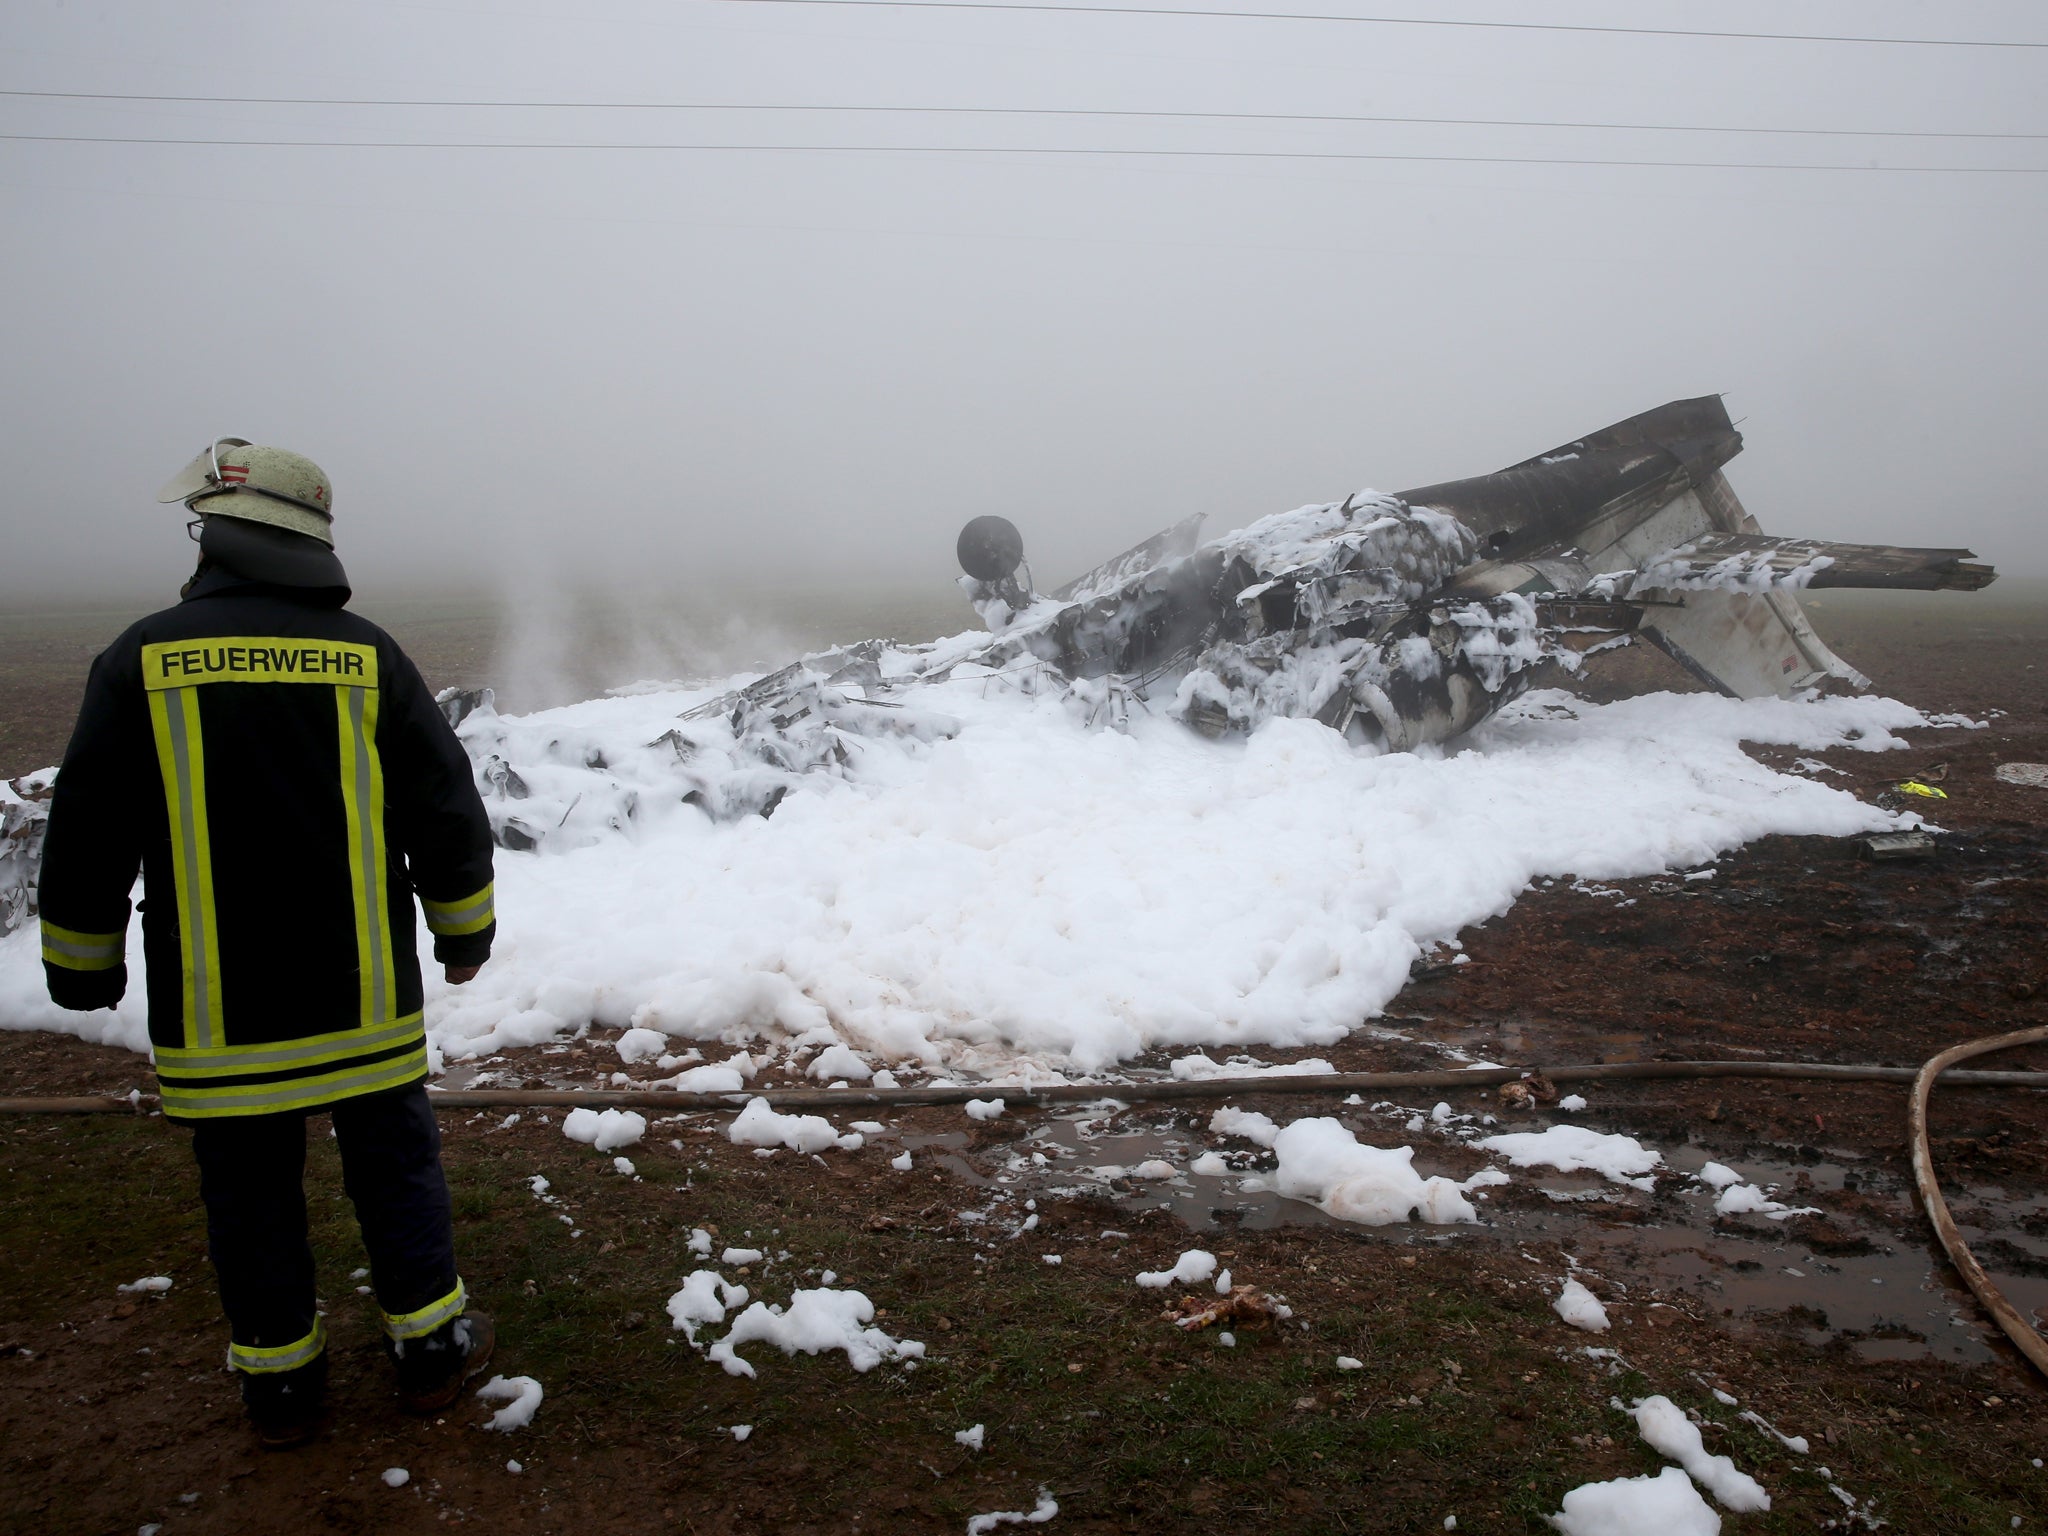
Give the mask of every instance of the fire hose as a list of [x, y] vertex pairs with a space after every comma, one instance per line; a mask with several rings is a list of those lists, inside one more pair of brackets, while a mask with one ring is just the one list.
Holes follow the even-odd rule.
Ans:
[[1920, 1197], [1942, 1247], [1975, 1296], [2023, 1355], [2048, 1376], [2048, 1341], [2013, 1308], [1976, 1259], [1958, 1231], [1933, 1170], [1927, 1116], [1929, 1098], [1935, 1082], [1955, 1062], [2006, 1049], [2048, 1042], [2048, 1027], [2039, 1027], [1959, 1044], [1931, 1058], [1914, 1077], [1909, 1103], [1909, 1128], [1914, 1176]]
[[[1127, 1103], [1226, 1098], [1256, 1094], [1294, 1096], [1372, 1090], [1485, 1088], [1523, 1079], [1539, 1069], [1517, 1066], [1419, 1071], [1301, 1074], [1035, 1086], [936, 1084], [911, 1088], [773, 1089], [686, 1093], [667, 1089], [432, 1089], [429, 1100], [439, 1109], [574, 1107], [730, 1111], [758, 1097], [777, 1109], [881, 1108], [961, 1104], [974, 1099], [998, 1098], [1017, 1108], [1114, 1100]], [[1768, 1061], [1656, 1061], [1583, 1064], [1540, 1068], [1551, 1082], [1724, 1078], [1915, 1083], [1923, 1069], [1877, 1065]], [[132, 1113], [155, 1109], [154, 1095], [0, 1098], [0, 1113]], [[2048, 1072], [1945, 1070], [1941, 1079], [1947, 1085], [2048, 1088]]]

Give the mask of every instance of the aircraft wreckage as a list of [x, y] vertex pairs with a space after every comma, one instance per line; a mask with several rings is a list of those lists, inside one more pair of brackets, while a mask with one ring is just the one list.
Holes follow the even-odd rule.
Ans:
[[[690, 799], [716, 819], [769, 812], [804, 773], [850, 773], [864, 737], [950, 735], [953, 721], [918, 707], [917, 688], [971, 669], [1028, 693], [1057, 688], [1089, 724], [1121, 724], [1135, 706], [1169, 714], [1209, 736], [1249, 732], [1271, 716], [1312, 716], [1360, 743], [1397, 751], [1449, 740], [1479, 724], [1542, 677], [1570, 682], [1591, 653], [1640, 641], [1658, 646], [1706, 684], [1732, 697], [1784, 696], [1828, 682], [1869, 686], [1814, 633], [1797, 597], [1802, 588], [1982, 589], [1996, 574], [1966, 549], [1909, 549], [1765, 535], [1721, 472], [1743, 445], [1718, 396], [1672, 402], [1490, 475], [1389, 494], [1369, 492], [1269, 517], [1207, 542], [1197, 513], [1048, 594], [1037, 591], [1017, 529], [1002, 517], [976, 517], [958, 537], [961, 583], [988, 631], [917, 645], [871, 640], [814, 654], [688, 711], [656, 744], [673, 750]], [[548, 836], [544, 816], [522, 816], [512, 802], [529, 789], [480, 720], [464, 724], [508, 846], [530, 846]], [[486, 696], [449, 697], [457, 721]]]
[[[1399, 751], [1452, 739], [1479, 724], [1543, 676], [1569, 682], [1594, 652], [1641, 641], [1661, 648], [1707, 685], [1739, 698], [1789, 694], [1829, 682], [1868, 684], [1816, 636], [1797, 597], [1802, 588], [1981, 589], [1995, 574], [1969, 551], [1833, 543], [1763, 534], [1721, 471], [1743, 445], [1718, 396], [1667, 404], [1492, 474], [1389, 494], [1369, 492], [1269, 517], [1207, 542], [1197, 513], [1048, 594], [1037, 591], [1017, 529], [1002, 517], [976, 517], [959, 535], [962, 584], [988, 631], [917, 645], [874, 639], [817, 653], [685, 712], [631, 770], [562, 730], [538, 752], [493, 711], [488, 690], [445, 693], [442, 704], [473, 757], [500, 844], [513, 849], [584, 844], [632, 819], [644, 794], [676, 794], [718, 820], [769, 812], [808, 773], [853, 774], [864, 741], [884, 736], [945, 737], [958, 727], [948, 716], [918, 707], [917, 690], [970, 668], [1028, 693], [1057, 688], [1089, 724], [1121, 724], [1134, 706], [1168, 713], [1209, 736], [1249, 732], [1271, 716], [1311, 716], [1361, 743]], [[0, 792], [0, 929], [29, 913], [41, 804]]]
[[1171, 680], [1173, 714], [1207, 734], [1249, 730], [1271, 715], [1311, 716], [1354, 737], [1400, 751], [1465, 733], [1524, 690], [1545, 661], [1573, 674], [1587, 651], [1641, 639], [1660, 647], [1705, 683], [1731, 696], [1787, 695], [1831, 679], [1869, 685], [1816, 636], [1796, 596], [1804, 588], [1979, 589], [1995, 577], [1970, 551], [1843, 544], [1764, 535], [1721, 471], [1743, 445], [1718, 396], [1670, 403], [1493, 474], [1390, 494], [1368, 493], [1263, 519], [1240, 532], [1200, 544], [1197, 514], [1043, 598], [1032, 589], [1019, 534], [1004, 518], [978, 517], [961, 532], [958, 551], [971, 599], [996, 637], [982, 658], [998, 665], [1031, 656], [1070, 680], [1108, 679], [1111, 692], [1142, 694]]

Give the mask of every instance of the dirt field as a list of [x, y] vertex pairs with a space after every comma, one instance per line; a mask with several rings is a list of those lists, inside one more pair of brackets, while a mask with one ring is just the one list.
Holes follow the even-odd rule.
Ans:
[[[1659, 1148], [1675, 1170], [1720, 1160], [1821, 1215], [1716, 1217], [1683, 1177], [1649, 1190], [1518, 1170], [1473, 1227], [1351, 1227], [1221, 1178], [1089, 1180], [1076, 1170], [1217, 1149], [1251, 1167], [1256, 1149], [1207, 1133], [1208, 1107], [1011, 1115], [982, 1125], [949, 1108], [879, 1115], [888, 1131], [820, 1162], [731, 1146], [710, 1114], [658, 1122], [631, 1152], [637, 1180], [535, 1116], [444, 1116], [466, 1278], [501, 1326], [500, 1369], [540, 1379], [548, 1396], [530, 1429], [495, 1435], [473, 1402], [425, 1424], [398, 1417], [355, 1270], [363, 1261], [317, 1118], [311, 1189], [337, 1368], [331, 1426], [305, 1451], [260, 1456], [240, 1426], [183, 1134], [150, 1117], [0, 1120], [0, 1529], [63, 1532], [350, 1531], [958, 1531], [979, 1511], [1030, 1511], [1043, 1488], [1061, 1506], [1048, 1531], [1251, 1530], [1537, 1532], [1571, 1486], [1663, 1466], [1612, 1403], [1660, 1392], [1699, 1415], [1708, 1442], [1769, 1488], [1770, 1513], [1728, 1516], [1727, 1531], [2004, 1532], [2048, 1519], [2048, 1388], [1986, 1324], [1937, 1252], [1911, 1196], [1901, 1088], [1723, 1082], [1597, 1084], [1583, 1121]], [[1939, 849], [1926, 861], [1868, 864], [1828, 839], [1768, 839], [1720, 862], [1711, 881], [1557, 882], [1464, 938], [1473, 963], [1415, 981], [1389, 1014], [1328, 1055], [1342, 1070], [1440, 1066], [1446, 1043], [1507, 1063], [1764, 1056], [1913, 1065], [1957, 1040], [2048, 1022], [2048, 791], [1998, 782], [1999, 761], [2048, 761], [2048, 602], [2002, 585], [1974, 598], [1816, 598], [1822, 632], [1896, 698], [1989, 721], [1986, 729], [1920, 732], [1910, 753], [1828, 757], [1870, 799], [1910, 774], [1940, 778]], [[681, 1342], [662, 1305], [699, 1260], [684, 1247], [693, 1227], [770, 1254], [744, 1281], [773, 1302], [828, 1268], [875, 1300], [878, 1326], [929, 1347], [916, 1371], [749, 1348], [759, 1379], [729, 1377]], [[2021, 1310], [2048, 1309], [2048, 1095], [1958, 1087], [1936, 1096], [1936, 1160], [1965, 1233]], [[1293, 1318], [1220, 1342], [1162, 1320], [1163, 1296], [1131, 1281], [1196, 1246], [1289, 1304]], [[0, 1034], [0, 1095], [152, 1087], [138, 1058], [46, 1036]], [[1435, 1097], [1381, 1108], [1299, 1096], [1236, 1100], [1279, 1117], [1335, 1113], [1370, 1143], [1416, 1142], [1422, 1171], [1469, 1174], [1482, 1156], [1451, 1138], [1405, 1127]], [[486, 1063], [503, 1078], [595, 1086], [620, 1064], [597, 1037]], [[59, 718], [81, 668], [57, 649], [39, 682], [0, 687], [0, 722]], [[1597, 1338], [1563, 1327], [1549, 1305], [1567, 1271], [1603, 1298], [1615, 1327]], [[1462, 1092], [1450, 1108], [1528, 1129], [1562, 1117]], [[163, 1296], [122, 1296], [116, 1285], [158, 1273], [176, 1282]], [[2048, 1071], [2045, 1049], [1983, 1063]], [[980, 1454], [952, 1435], [985, 1424]]]

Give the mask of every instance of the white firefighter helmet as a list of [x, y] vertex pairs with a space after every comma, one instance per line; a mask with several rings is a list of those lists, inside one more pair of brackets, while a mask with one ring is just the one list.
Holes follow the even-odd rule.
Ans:
[[331, 485], [325, 473], [310, 459], [289, 451], [229, 437], [211, 443], [161, 489], [157, 499], [163, 503], [182, 502], [199, 515], [234, 517], [306, 535], [332, 548]]

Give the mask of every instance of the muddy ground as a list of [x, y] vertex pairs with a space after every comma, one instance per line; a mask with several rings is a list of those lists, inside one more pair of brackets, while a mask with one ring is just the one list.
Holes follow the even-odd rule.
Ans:
[[[1461, 1133], [1575, 1120], [1661, 1149], [1670, 1171], [1649, 1190], [1526, 1169], [1487, 1194], [1481, 1226], [1360, 1228], [1242, 1186], [1269, 1157], [1207, 1129], [1209, 1106], [1094, 1108], [972, 1122], [955, 1108], [893, 1113], [859, 1151], [756, 1157], [702, 1114], [652, 1124], [629, 1177], [534, 1114], [443, 1117], [466, 1278], [501, 1324], [501, 1369], [539, 1378], [548, 1394], [531, 1428], [497, 1435], [472, 1402], [424, 1424], [395, 1413], [333, 1155], [316, 1118], [311, 1188], [337, 1370], [330, 1427], [304, 1451], [260, 1455], [240, 1426], [183, 1133], [151, 1117], [0, 1120], [0, 1529], [44, 1532], [365, 1531], [960, 1531], [972, 1514], [1059, 1502], [1051, 1532], [1247, 1528], [1260, 1531], [1538, 1531], [1570, 1486], [1662, 1466], [1613, 1403], [1660, 1391], [1699, 1415], [1707, 1441], [1770, 1489], [1770, 1513], [1728, 1516], [1728, 1531], [1998, 1532], [2048, 1522], [2048, 1388], [1986, 1323], [1936, 1251], [1910, 1193], [1902, 1089], [1886, 1085], [1605, 1082], [1583, 1112], [1511, 1111], [1476, 1090], [1448, 1096], [1450, 1119], [1409, 1128], [1441, 1095], [1379, 1106], [1273, 1094], [1234, 1101], [1276, 1116], [1335, 1113], [1375, 1144], [1414, 1143], [1422, 1171], [1465, 1175], [1488, 1161]], [[1911, 774], [1939, 781], [1939, 848], [1925, 861], [1870, 863], [1828, 839], [1768, 839], [1719, 862], [1709, 880], [1558, 881], [1463, 937], [1472, 963], [1423, 973], [1382, 1018], [1327, 1055], [1341, 1069], [1438, 1066], [1463, 1054], [1510, 1063], [1765, 1056], [1912, 1065], [1953, 1042], [2048, 1021], [2048, 792], [1996, 780], [1999, 761], [2048, 762], [2048, 605], [1818, 600], [1822, 630], [1895, 697], [1989, 721], [1986, 729], [1916, 732], [1909, 753], [1828, 755], [1843, 783], [1874, 799]], [[663, 1302], [699, 1261], [685, 1246], [693, 1227], [769, 1254], [743, 1282], [772, 1302], [829, 1269], [874, 1299], [880, 1328], [928, 1345], [916, 1370], [748, 1349], [759, 1379], [726, 1376], [671, 1330]], [[2023, 1312], [2048, 1308], [2048, 1095], [1958, 1087], [1936, 1096], [1936, 1158], [1965, 1234]], [[1162, 1294], [1131, 1282], [1198, 1245], [1293, 1310], [1228, 1347], [1164, 1321]], [[0, 1095], [151, 1087], [137, 1058], [48, 1036], [0, 1034]], [[619, 1058], [599, 1037], [486, 1063], [501, 1079], [608, 1085]], [[1713, 1158], [1818, 1215], [1717, 1217], [1691, 1172]], [[1614, 1328], [1596, 1337], [1565, 1328], [1549, 1305], [1568, 1272], [1604, 1299]], [[1214, 1149], [1233, 1172], [1160, 1182], [1114, 1171]], [[163, 1296], [124, 1296], [117, 1285], [157, 1273], [175, 1281]], [[1984, 1063], [2048, 1069], [2048, 1049]], [[979, 1454], [952, 1435], [984, 1423]]]

